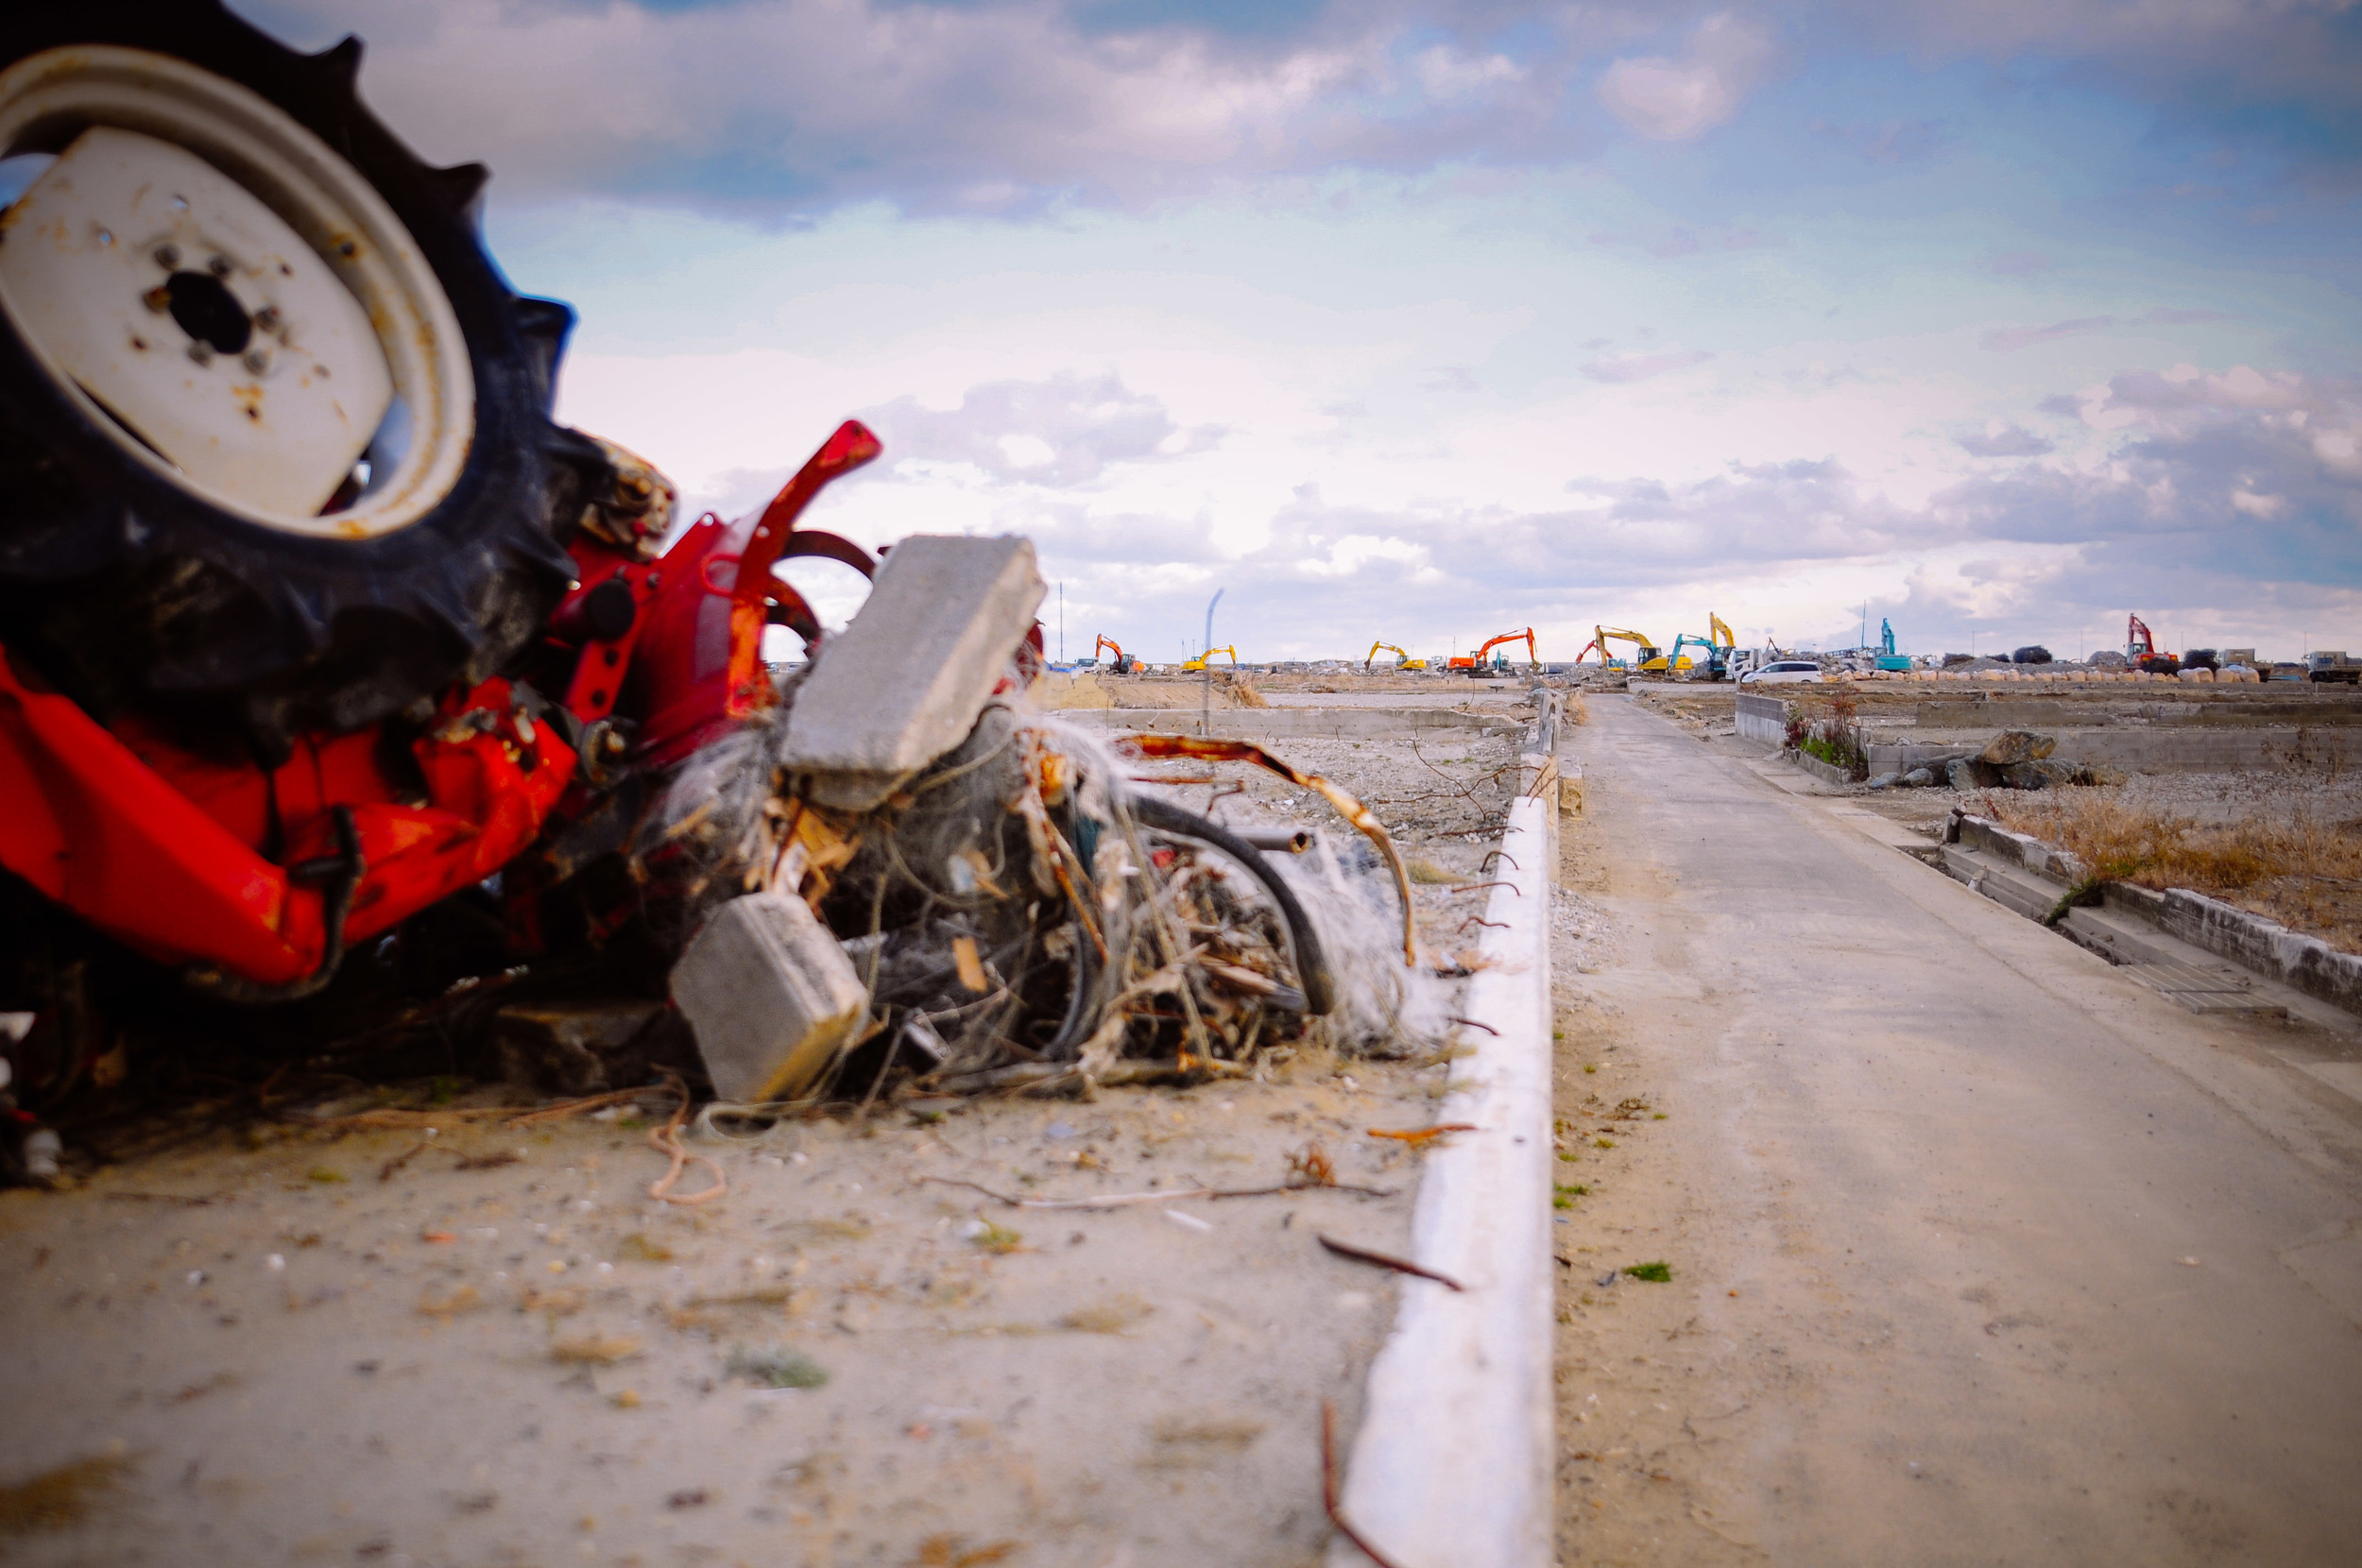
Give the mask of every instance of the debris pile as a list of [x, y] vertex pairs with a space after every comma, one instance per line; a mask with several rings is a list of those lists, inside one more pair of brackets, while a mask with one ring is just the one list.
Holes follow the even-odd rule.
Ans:
[[[836, 1094], [875, 1095], [892, 1078], [953, 1091], [1241, 1074], [1313, 1043], [1344, 1051], [1401, 1053], [1435, 1042], [1445, 1026], [1442, 985], [1416, 963], [1400, 859], [1370, 812], [1339, 788], [1245, 743], [1156, 735], [1104, 741], [1034, 706], [1024, 689], [1039, 663], [1033, 618], [1043, 589], [1024, 539], [914, 537], [894, 549], [855, 622], [779, 686], [777, 704], [687, 762], [651, 811], [635, 845], [635, 872], [683, 949], [671, 986], [720, 1096], [734, 1102], [779, 1104]], [[1127, 779], [1120, 752], [1267, 766], [1325, 797], [1356, 831], [1277, 834], [1295, 851], [1268, 859], [1250, 841]]]

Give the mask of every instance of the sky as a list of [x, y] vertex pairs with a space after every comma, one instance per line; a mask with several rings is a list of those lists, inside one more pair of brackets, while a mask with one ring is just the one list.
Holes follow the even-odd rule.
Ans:
[[[2267, 659], [2362, 639], [2362, 0], [1818, 0], [1728, 7], [1184, 0], [232, 0], [240, 13], [300, 48], [364, 38], [363, 95], [425, 158], [490, 164], [487, 240], [514, 283], [580, 313], [560, 383], [559, 416], [643, 453], [677, 481], [689, 508], [734, 516], [761, 503], [846, 417], [870, 424], [886, 452], [807, 515], [870, 546], [919, 532], [1022, 533], [1039, 549], [1052, 651], [1085, 657], [1102, 634], [1154, 660], [1198, 648], [1217, 589], [1212, 640], [1246, 661], [1359, 656], [1376, 639], [1439, 656], [1531, 625], [1544, 659], [1573, 659], [1600, 624], [1670, 642], [1719, 613], [1749, 646], [1848, 647], [1890, 619], [1904, 652], [2120, 648], [2132, 612], [2169, 648], [2255, 646]], [[849, 570], [815, 562], [795, 574], [832, 623], [860, 602]]]

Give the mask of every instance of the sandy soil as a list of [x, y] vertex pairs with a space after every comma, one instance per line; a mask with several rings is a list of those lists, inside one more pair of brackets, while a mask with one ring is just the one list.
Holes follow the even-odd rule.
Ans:
[[[24, 1563], [768, 1563], [1311, 1564], [1324, 1549], [1317, 1439], [1321, 1402], [1334, 1401], [1349, 1443], [1367, 1364], [1391, 1321], [1395, 1276], [1324, 1252], [1316, 1232], [1402, 1253], [1418, 1163], [1402, 1143], [1368, 1133], [1428, 1123], [1443, 1069], [1312, 1054], [1244, 1082], [1104, 1092], [1100, 1099], [934, 1101], [689, 1141], [727, 1173], [728, 1196], [693, 1210], [651, 1202], [645, 1188], [665, 1168], [629, 1112], [518, 1131], [451, 1116], [430, 1140], [412, 1130], [332, 1133], [260, 1121], [105, 1166], [78, 1192], [0, 1195], [0, 1338], [41, 1351], [0, 1363], [0, 1407], [42, 1416], [0, 1423], [0, 1551]], [[1304, 742], [1287, 753], [1375, 801], [1415, 860], [1421, 939], [1431, 953], [1463, 950], [1509, 743], [1468, 732], [1441, 742]], [[1142, 776], [1222, 776], [1176, 793], [1232, 821], [1308, 823], [1351, 835], [1318, 800], [1273, 775], [1235, 766], [1141, 764]], [[959, 1182], [1025, 1200], [1289, 1183], [1316, 1149], [1343, 1182], [1384, 1189], [1383, 1198], [1326, 1189], [1098, 1211], [1012, 1209]], [[65, 1502], [60, 1528], [33, 1528], [11, 1488], [78, 1463], [106, 1486]], [[335, 1112], [385, 1098], [364, 1088]]]

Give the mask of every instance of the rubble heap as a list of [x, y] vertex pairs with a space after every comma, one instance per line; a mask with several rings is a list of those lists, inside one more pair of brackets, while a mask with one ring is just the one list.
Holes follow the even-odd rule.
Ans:
[[736, 1102], [776, 1103], [875, 1091], [892, 1077], [955, 1091], [1024, 1083], [1078, 1087], [1147, 1077], [1235, 1074], [1313, 1043], [1347, 1051], [1410, 1051], [1441, 1036], [1443, 988], [1396, 932], [1409, 892], [1382, 827], [1344, 793], [1247, 746], [1193, 741], [1192, 755], [1273, 766], [1314, 787], [1359, 832], [1284, 835], [1309, 848], [1268, 858], [1242, 836], [1134, 784], [1113, 745], [1033, 706], [1024, 689], [1039, 659], [1030, 639], [1042, 588], [1027, 540], [915, 537], [894, 549], [856, 622], [779, 687], [777, 705], [685, 763], [642, 827], [634, 862], [653, 902], [671, 904], [684, 946], [671, 986], [721, 1097]]

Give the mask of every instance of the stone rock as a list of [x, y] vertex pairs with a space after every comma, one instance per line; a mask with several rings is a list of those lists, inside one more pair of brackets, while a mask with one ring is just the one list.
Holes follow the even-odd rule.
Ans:
[[2018, 790], [2038, 790], [2045, 787], [2050, 781], [2041, 761], [2028, 760], [2010, 763], [1999, 767], [2003, 787]]
[[1999, 767], [2037, 760], [2050, 757], [2056, 746], [2055, 737], [2021, 730], [2009, 730], [1998, 735], [1982, 749], [1977, 759]]
[[1922, 766], [1911, 769], [1901, 776], [1900, 782], [1907, 787], [1930, 787], [1936, 783], [1936, 775], [1927, 767]]
[[1951, 759], [1946, 765], [1946, 778], [1950, 788], [1961, 791], [1997, 786], [2000, 782], [2000, 770], [1993, 765], [1972, 758]]
[[1887, 789], [1904, 781], [1904, 775], [1898, 772], [1890, 771], [1879, 775], [1867, 780], [1867, 788], [1874, 791]]

